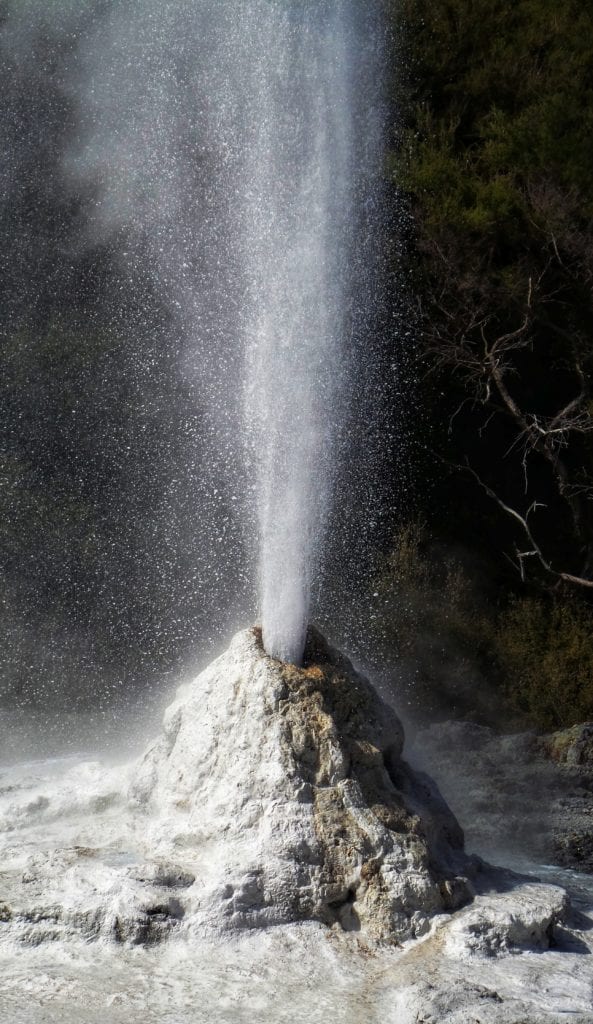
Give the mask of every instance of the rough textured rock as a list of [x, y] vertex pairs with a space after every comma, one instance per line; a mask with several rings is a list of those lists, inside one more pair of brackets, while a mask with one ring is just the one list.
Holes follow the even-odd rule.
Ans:
[[452, 721], [433, 725], [418, 732], [410, 749], [410, 759], [438, 778], [446, 798], [461, 819], [470, 847], [489, 859], [503, 863], [508, 854], [588, 872], [593, 872], [593, 726], [589, 723], [544, 736], [528, 733], [501, 735], [489, 728], [471, 723]]
[[588, 767], [593, 773], [593, 722], [581, 724], [538, 738], [537, 745], [542, 752], [557, 763], [566, 765]]
[[459, 951], [468, 955], [497, 956], [513, 950], [527, 949], [548, 949], [553, 942], [556, 926], [565, 921], [569, 910], [569, 901], [566, 893], [561, 887], [529, 883], [515, 886], [510, 892], [499, 892], [484, 897], [457, 917], [449, 929], [446, 942], [451, 951]]
[[310, 635], [303, 670], [266, 657], [257, 630], [238, 634], [227, 652], [181, 694], [165, 715], [164, 733], [146, 755], [135, 774], [130, 792], [138, 814], [145, 814], [154, 849], [166, 857], [181, 855], [199, 880], [197, 894], [204, 919], [215, 926], [246, 927], [313, 919], [366, 933], [380, 940], [401, 940], [426, 931], [431, 915], [456, 907], [471, 896], [461, 830], [429, 778], [413, 772], [401, 758], [404, 733], [396, 716], [344, 657], [329, 648], [318, 634]]
[[137, 764], [107, 771], [97, 764], [67, 765], [57, 779], [21, 779], [16, 789], [5, 786], [4, 799], [5, 872], [0, 876], [1, 923], [28, 945], [75, 935], [146, 945], [174, 936], [241, 930], [311, 920], [394, 944], [426, 933], [434, 915], [453, 910], [472, 898], [466, 873], [476, 867], [464, 852], [462, 831], [431, 780], [402, 761], [403, 732], [395, 714], [343, 656], [329, 648], [318, 634], [310, 633], [304, 669], [273, 660], [264, 653], [257, 630], [238, 633], [227, 651], [192, 683], [182, 688], [165, 714], [163, 731]]
[[[176, 1024], [289, 1021], [400, 1024], [554, 1024], [569, 1017], [578, 1024], [593, 1020], [592, 919], [593, 887], [569, 871], [573, 912], [561, 888], [483, 866], [474, 876], [476, 895], [469, 903], [465, 874], [477, 866], [463, 854], [461, 831], [432, 782], [402, 761], [402, 732], [398, 719], [347, 661], [314, 636], [302, 671], [267, 659], [255, 632], [238, 634], [228, 651], [192, 684], [182, 689], [165, 716], [164, 731], [138, 763], [112, 768], [71, 758], [0, 768], [0, 946], [2, 1005], [6, 1019], [36, 1024], [58, 1019], [65, 1024], [162, 1024], [174, 1014]], [[477, 807], [469, 759], [490, 751], [490, 786], [480, 781], [484, 815], [518, 750], [532, 750], [533, 736], [506, 740], [469, 729], [441, 734], [442, 745], [464, 774], [459, 805], [465, 814]]]
[[[136, 765], [103, 771], [99, 765], [79, 765], [61, 775], [55, 785], [27, 784], [21, 797], [6, 785], [4, 827], [8, 840], [2, 889], [0, 926], [30, 945], [78, 935], [147, 946], [178, 934], [187, 937], [312, 921], [394, 945], [426, 934], [435, 918], [470, 902], [476, 865], [464, 852], [462, 831], [433, 782], [402, 759], [403, 733], [399, 720], [366, 679], [316, 633], [310, 633], [303, 669], [267, 657], [256, 629], [237, 634], [227, 651], [190, 684], [182, 688], [164, 716], [163, 731]], [[500, 911], [481, 910], [481, 930], [512, 946], [516, 938], [501, 896]], [[527, 900], [534, 940], [561, 916]], [[465, 738], [468, 750], [481, 745], [482, 732]], [[15, 826], [21, 831], [11, 848], [10, 835]], [[464, 940], [469, 948], [474, 940], [471, 927]]]

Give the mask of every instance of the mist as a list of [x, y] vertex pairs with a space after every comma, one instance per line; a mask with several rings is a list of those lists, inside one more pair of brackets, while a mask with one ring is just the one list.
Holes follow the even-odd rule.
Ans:
[[[257, 359], [251, 359], [251, 390], [240, 387], [249, 338], [257, 336], [257, 275], [274, 254], [262, 247], [260, 225], [252, 217], [265, 198], [246, 191], [252, 131], [258, 111], [257, 63], [250, 67], [249, 30], [230, 3], [99, 3], [46, 5], [30, 2], [4, 4], [2, 29], [3, 225], [8, 242], [3, 257], [6, 518], [19, 523], [10, 545], [3, 599], [7, 649], [2, 668], [0, 700], [13, 708], [104, 709], [105, 716], [130, 703], [162, 705], [162, 693], [206, 663], [238, 628], [260, 617], [258, 538], [268, 531], [255, 491], [264, 489]], [[398, 452], [402, 496], [406, 477], [401, 408], [396, 400], [403, 372], [393, 361], [393, 332], [402, 331], [403, 301], [395, 302], [380, 243], [393, 212], [377, 184], [369, 185], [385, 114], [379, 82], [384, 41], [373, 31], [374, 11], [357, 13], [351, 37], [365, 39], [343, 96], [357, 95], [352, 129], [359, 151], [336, 135], [325, 142], [332, 175], [355, 161], [359, 169], [347, 211], [348, 235], [338, 259], [351, 265], [347, 296], [335, 291], [327, 311], [334, 351], [317, 380], [317, 408], [322, 410], [324, 446], [312, 449], [302, 465], [310, 494], [304, 506], [313, 519], [298, 530], [309, 539], [325, 525], [324, 544], [310, 545], [307, 587], [311, 616], [354, 653], [361, 644], [369, 609], [365, 605], [378, 549], [388, 536], [395, 502], [382, 480]], [[312, 358], [295, 309], [284, 314], [302, 361]], [[275, 390], [294, 371], [287, 366], [269, 383], [266, 401], [273, 410]], [[282, 573], [302, 572], [295, 559]], [[289, 164], [282, 188], [291, 188]], [[271, 504], [269, 524], [279, 520]], [[290, 62], [285, 85], [290, 95]]]

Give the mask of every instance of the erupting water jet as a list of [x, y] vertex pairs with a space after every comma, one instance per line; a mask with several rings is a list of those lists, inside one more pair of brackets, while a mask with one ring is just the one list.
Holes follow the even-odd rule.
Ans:
[[239, 141], [244, 181], [238, 219], [247, 294], [244, 323], [248, 367], [245, 409], [246, 433], [255, 455], [260, 546], [260, 588], [264, 646], [269, 655], [297, 665], [302, 661], [311, 596], [339, 454], [335, 440], [348, 395], [355, 281], [363, 276], [361, 231], [376, 191], [380, 168], [381, 31], [377, 5], [370, 3], [363, 14], [352, 0], [325, 0], [316, 4], [256, 3], [236, 19], [238, 51], [245, 57], [240, 115], [245, 127]]

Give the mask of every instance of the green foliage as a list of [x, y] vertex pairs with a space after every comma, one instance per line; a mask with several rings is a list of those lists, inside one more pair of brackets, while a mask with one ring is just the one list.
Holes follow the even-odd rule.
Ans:
[[574, 597], [534, 597], [512, 598], [502, 610], [486, 598], [459, 559], [446, 555], [422, 523], [410, 522], [398, 530], [378, 585], [380, 613], [378, 627], [389, 659], [414, 668], [408, 694], [425, 714], [465, 716], [503, 727], [531, 727], [554, 731], [593, 718], [593, 612], [589, 605]]
[[379, 587], [383, 610], [391, 619], [392, 641], [400, 655], [412, 654], [416, 647], [419, 634], [424, 639], [428, 631], [437, 647], [454, 645], [465, 647], [467, 640], [475, 650], [475, 614], [471, 584], [459, 563], [454, 558], [444, 558], [431, 550], [431, 540], [424, 522], [412, 521], [403, 525], [397, 530]]
[[374, 625], [378, 635], [373, 641], [385, 662], [400, 664], [399, 676], [405, 680], [400, 700], [406, 697], [412, 708], [416, 707], [422, 716], [429, 715], [449, 717], [451, 713], [491, 721], [497, 714], [497, 697], [482, 672], [482, 660], [490, 650], [492, 629], [487, 607], [461, 563], [435, 543], [424, 523], [413, 521], [404, 525], [396, 532], [391, 550], [377, 584], [378, 612]]
[[[408, 35], [414, 85], [412, 100], [416, 105], [412, 120], [418, 142], [412, 145], [410, 167], [421, 167], [437, 136], [447, 140], [464, 169], [483, 178], [509, 174], [518, 182], [539, 173], [554, 174], [558, 179], [580, 187], [590, 196], [590, 163], [593, 150], [592, 64], [593, 56], [593, 12], [577, 0], [560, 5], [554, 0], [455, 0], [404, 0], [402, 18]], [[438, 130], [425, 130], [429, 110]]]
[[524, 598], [513, 602], [499, 618], [494, 639], [494, 648], [503, 672], [505, 695], [513, 708], [543, 729], [557, 729], [593, 719], [593, 615], [590, 608], [575, 599], [547, 601], [534, 598]]
[[577, 218], [587, 219], [593, 211], [590, 167], [593, 163], [593, 12], [577, 0], [562, 5], [550, 0], [442, 0], [436, 4], [423, 0], [405, 0], [401, 17], [407, 31], [411, 82], [404, 144], [391, 165], [396, 178], [415, 198], [424, 229], [435, 236], [448, 231], [464, 240], [495, 246], [490, 257], [504, 265], [523, 256], [531, 241], [541, 245], [541, 234], [548, 226], [533, 194], [543, 180], [561, 195], [572, 194], [570, 209], [555, 211], [566, 229]]
[[[472, 491], [443, 482], [447, 472], [436, 470], [441, 521], [456, 541], [472, 535], [477, 547], [511, 556], [499, 562], [508, 588], [520, 583], [511, 577], [512, 551], [534, 548], [503, 508], [540, 510], [530, 520], [551, 572], [534, 557], [525, 564], [527, 580], [552, 593], [558, 570], [589, 579], [593, 570], [593, 507], [590, 500], [593, 465], [590, 399], [593, 365], [593, 8], [577, 0], [437, 0], [402, 0], [389, 6], [402, 56], [393, 102], [399, 120], [387, 166], [393, 182], [410, 197], [415, 222], [415, 284], [425, 331], [422, 374], [434, 382], [430, 391], [431, 445], [441, 457], [440, 465], [469, 466], [503, 503], [487, 513], [475, 479]], [[544, 435], [547, 423], [557, 432]], [[561, 417], [566, 408], [577, 415]]]

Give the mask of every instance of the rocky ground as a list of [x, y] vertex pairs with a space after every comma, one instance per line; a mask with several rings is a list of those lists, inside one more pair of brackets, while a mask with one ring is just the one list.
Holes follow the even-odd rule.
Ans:
[[489, 728], [465, 722], [443, 722], [418, 731], [406, 751], [408, 757], [438, 780], [441, 791], [463, 825], [467, 847], [495, 861], [504, 863], [509, 855], [559, 865], [576, 871], [593, 873], [593, 722], [543, 736], [529, 732], [503, 736]]
[[238, 634], [226, 653], [179, 693], [166, 712], [162, 732], [137, 761], [111, 767], [77, 757], [30, 762], [0, 769], [0, 1006], [14, 1024], [193, 1024], [255, 1020], [260, 1023], [336, 1021], [347, 1024], [556, 1024], [568, 1015], [575, 1024], [590, 1024], [593, 1012], [593, 884], [568, 895], [558, 878], [490, 868], [464, 850], [459, 823], [422, 767], [431, 766], [467, 829], [470, 849], [544, 850], [562, 838], [547, 826], [547, 800], [569, 799], [589, 759], [588, 733], [563, 738], [500, 737], [476, 727], [449, 723], [416, 734], [411, 767], [402, 755], [403, 733], [399, 720], [364, 677], [318, 636], [311, 636], [304, 670], [283, 665], [265, 656], [256, 630]]
[[427, 933], [433, 916], [470, 902], [476, 865], [465, 855], [460, 827], [429, 778], [412, 770], [402, 758], [403, 732], [399, 720], [364, 677], [317, 635], [310, 638], [309, 664], [301, 670], [266, 657], [256, 631], [246, 631], [191, 685], [181, 688], [165, 715], [163, 730], [138, 762], [110, 773], [89, 765], [67, 769], [57, 785], [40, 776], [11, 783], [8, 771], [2, 794], [4, 847], [2, 919], [6, 930], [28, 943], [75, 935], [138, 943], [159, 941], [176, 932], [191, 934], [229, 931], [312, 920], [363, 933], [374, 940], [400, 942]]

